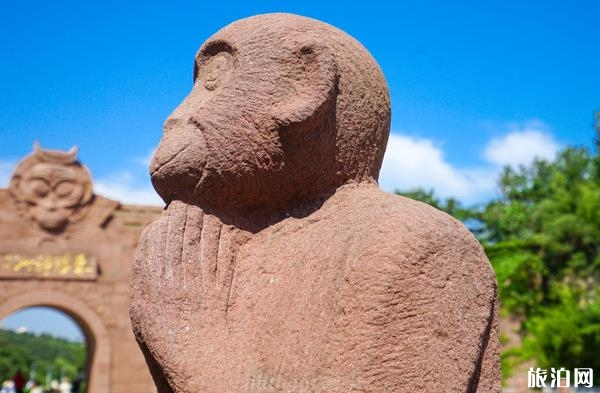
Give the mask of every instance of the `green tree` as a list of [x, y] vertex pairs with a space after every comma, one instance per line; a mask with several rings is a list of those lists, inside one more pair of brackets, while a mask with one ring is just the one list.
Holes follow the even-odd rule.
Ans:
[[30, 375], [31, 368], [35, 368], [36, 378], [43, 381], [48, 370], [52, 370], [52, 378], [59, 379], [61, 375], [73, 379], [79, 370], [86, 368], [86, 349], [84, 344], [80, 342], [73, 342], [51, 336], [46, 334], [36, 335], [29, 333], [18, 334], [12, 331], [0, 329], [0, 382], [10, 378], [20, 369], [26, 376]]
[[[481, 206], [466, 209], [453, 199], [451, 204], [437, 199], [432, 192], [414, 190], [403, 194], [430, 204], [464, 221], [482, 243], [497, 275], [503, 315], [513, 315], [524, 321], [521, 330], [524, 345], [521, 351], [511, 350], [510, 356], [535, 359], [540, 367], [563, 367], [570, 369], [581, 367], [600, 368], [600, 301], [598, 285], [600, 278], [600, 154], [600, 112], [596, 116], [596, 151], [581, 147], [569, 147], [560, 152], [554, 161], [537, 160], [530, 165], [517, 168], [504, 167], [499, 182], [501, 196]], [[600, 383], [600, 375], [596, 375], [596, 383]]]

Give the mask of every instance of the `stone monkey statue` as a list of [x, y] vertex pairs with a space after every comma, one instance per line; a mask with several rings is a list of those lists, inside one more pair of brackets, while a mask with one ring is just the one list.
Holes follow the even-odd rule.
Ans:
[[151, 163], [152, 184], [168, 205], [161, 218], [146, 228], [138, 248], [132, 279], [131, 316], [134, 331], [160, 393], [363, 392], [500, 392], [498, 345], [497, 292], [495, 277], [480, 245], [460, 222], [426, 204], [382, 192], [376, 184], [389, 132], [390, 106], [386, 82], [376, 62], [358, 42], [340, 30], [316, 20], [289, 14], [267, 14], [240, 20], [220, 30], [203, 44], [196, 56], [192, 91], [164, 124], [164, 135]]
[[43, 230], [54, 233], [61, 233], [69, 224], [73, 224], [82, 217], [86, 209], [93, 199], [92, 182], [89, 172], [76, 160], [78, 149], [74, 147], [70, 151], [66, 152], [42, 149], [37, 142], [34, 146], [34, 152], [19, 164], [11, 180], [9, 191], [20, 209], [24, 215], [37, 223]]

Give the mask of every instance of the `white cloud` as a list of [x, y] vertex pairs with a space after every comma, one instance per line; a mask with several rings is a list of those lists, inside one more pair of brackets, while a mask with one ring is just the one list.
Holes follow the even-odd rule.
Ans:
[[135, 158], [135, 161], [139, 164], [147, 168], [149, 167], [153, 156], [154, 156], [155, 150], [156, 149], [152, 149], [144, 156], [140, 156]]
[[484, 151], [484, 156], [486, 160], [493, 164], [501, 166], [509, 165], [511, 166], [526, 165], [532, 162], [536, 158], [552, 160], [560, 148], [559, 144], [549, 132], [549, 127], [539, 120], [535, 120], [522, 124], [508, 124], [510, 132], [503, 136], [490, 141]]
[[493, 139], [486, 144], [482, 151], [485, 161], [477, 166], [464, 168], [456, 167], [446, 160], [443, 149], [427, 138], [417, 138], [395, 133], [391, 134], [389, 140], [380, 175], [379, 183], [384, 190], [392, 192], [397, 190], [406, 191], [421, 188], [434, 191], [435, 195], [443, 198], [454, 197], [468, 204], [482, 202], [497, 195], [499, 191], [497, 187], [498, 176], [503, 166], [507, 165], [514, 166], [530, 164], [536, 157], [550, 160], [554, 158], [561, 147], [550, 132], [550, 128], [538, 119], [519, 124], [513, 122], [504, 126], [504, 135]]
[[126, 170], [105, 178], [99, 179], [94, 183], [94, 190], [96, 194], [104, 196], [125, 203], [143, 205], [155, 205], [162, 206], [164, 203], [149, 184], [141, 187], [134, 184], [134, 177], [130, 172]]
[[[152, 205], [163, 206], [164, 203], [150, 184], [149, 182], [141, 186], [135, 181], [136, 177], [133, 173], [138, 173], [140, 168], [136, 166], [121, 171], [109, 176], [99, 179], [94, 182], [94, 189], [95, 193], [124, 203], [140, 205]], [[146, 174], [155, 150], [151, 149], [146, 155], [134, 157], [133, 161], [138, 165], [145, 168]]]
[[0, 188], [4, 188], [8, 187], [9, 182], [16, 165], [14, 162], [10, 161], [0, 161]]
[[465, 202], [470, 203], [480, 201], [484, 198], [492, 196], [495, 189], [497, 172], [489, 168], [456, 168], [446, 161], [442, 149], [430, 140], [422, 138], [415, 138], [397, 134], [391, 134], [389, 140], [380, 176], [379, 183], [384, 190], [392, 192], [396, 190], [406, 191], [417, 188], [433, 189], [436, 195], [444, 198], [455, 197]]

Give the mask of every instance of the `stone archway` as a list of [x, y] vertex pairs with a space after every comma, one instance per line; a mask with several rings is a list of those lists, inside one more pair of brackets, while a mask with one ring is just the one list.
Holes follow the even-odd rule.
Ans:
[[0, 189], [0, 317], [30, 306], [50, 306], [65, 312], [81, 325], [88, 342], [90, 366], [88, 384], [88, 393], [149, 393], [156, 391], [143, 356], [134, 338], [129, 317], [129, 279], [134, 252], [141, 232], [146, 225], [160, 215], [161, 208], [127, 205], [93, 194], [91, 177], [86, 168], [77, 161], [75, 148], [68, 152], [45, 150], [36, 145], [35, 151], [18, 165], [13, 175], [8, 189]]
[[71, 296], [58, 292], [36, 291], [11, 298], [0, 305], [0, 321], [15, 312], [29, 307], [44, 306], [55, 308], [67, 314], [77, 322], [84, 332], [88, 348], [88, 386], [87, 393], [100, 393], [110, 391], [110, 342], [107, 330], [100, 317], [93, 312], [88, 306]]

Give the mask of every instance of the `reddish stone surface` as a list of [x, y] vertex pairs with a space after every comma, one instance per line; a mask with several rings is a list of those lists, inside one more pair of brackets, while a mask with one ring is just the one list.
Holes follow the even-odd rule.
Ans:
[[427, 205], [380, 191], [376, 182], [389, 132], [390, 106], [386, 82], [376, 62], [358, 42], [340, 30], [316, 20], [288, 14], [268, 14], [240, 20], [222, 29], [203, 44], [197, 55], [192, 91], [165, 123], [164, 134], [151, 165], [153, 185], [168, 205], [161, 218], [146, 228], [137, 251], [132, 280], [131, 315], [135, 335], [145, 355], [160, 393], [237, 392], [500, 392], [496, 279], [480, 245], [461, 223]]
[[[87, 170], [76, 159], [76, 151], [66, 152], [43, 150], [37, 147], [34, 153], [22, 161], [16, 169], [8, 190], [0, 188], [0, 320], [21, 309], [34, 306], [47, 306], [56, 308], [70, 315], [82, 328], [89, 348], [88, 393], [149, 393], [155, 391], [152, 380], [132, 333], [128, 312], [129, 278], [134, 251], [142, 228], [160, 215], [160, 209], [125, 205], [93, 194], [91, 178]], [[89, 263], [83, 267], [78, 265], [77, 255], [85, 255]], [[90, 267], [97, 270], [88, 273]]]

